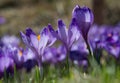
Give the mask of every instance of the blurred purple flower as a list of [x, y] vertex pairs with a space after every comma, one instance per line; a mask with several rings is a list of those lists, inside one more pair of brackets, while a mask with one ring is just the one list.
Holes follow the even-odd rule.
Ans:
[[[89, 35], [89, 37], [90, 43], [93, 49], [93, 51], [96, 51], [96, 47], [98, 49], [105, 49], [108, 53], [112, 54], [115, 58], [118, 58], [120, 54], [120, 29], [117, 27], [110, 26], [106, 25], [100, 26], [94, 25], [91, 29]], [[99, 53], [97, 52], [96, 52], [97, 54]]]
[[5, 73], [3, 72], [6, 72], [7, 77], [9, 74], [13, 74], [14, 72], [14, 61], [9, 57], [5, 56], [1, 56], [0, 59], [0, 78], [2, 78], [3, 77]]
[[0, 16], [0, 25], [4, 24], [6, 21], [6, 19], [2, 16]]
[[10, 57], [12, 60], [13, 58], [13, 60], [15, 64], [17, 69], [21, 69], [23, 66], [23, 59], [24, 61], [23, 56], [23, 49], [16, 46], [8, 45], [9, 46], [4, 46], [2, 49], [4, 56]]
[[10, 44], [11, 45], [18, 46], [20, 43], [20, 39], [13, 35], [14, 36], [5, 35], [7, 36], [3, 36], [1, 39], [1, 43], [2, 41], [3, 45], [7, 45], [6, 46]]
[[118, 28], [116, 31], [116, 28], [109, 28], [109, 30], [107, 30], [105, 34], [104, 33], [105, 39], [104, 43], [105, 43], [104, 49], [108, 51], [108, 53], [112, 54], [115, 58], [116, 58], [120, 57], [120, 35], [118, 31], [117, 32]]
[[31, 71], [32, 68], [36, 66], [34, 65], [38, 65], [37, 62], [35, 55], [35, 53], [30, 49], [28, 48], [24, 50], [23, 55], [24, 62], [23, 65], [25, 68], [27, 72]]
[[84, 68], [88, 67], [88, 61], [87, 56], [88, 54], [84, 52], [77, 50], [73, 50], [71, 51], [70, 52], [70, 58], [74, 64], [82, 67], [86, 67]]
[[50, 63], [55, 64], [64, 60], [65, 60], [66, 56], [66, 50], [64, 46], [59, 46], [58, 48], [52, 47], [46, 49], [44, 55], [43, 54], [42, 60], [43, 62], [47, 62]]
[[83, 38], [82, 37], [81, 35], [79, 39], [79, 40], [73, 44], [73, 45], [70, 52], [70, 58], [73, 63], [82, 67], [86, 69], [88, 66], [88, 52], [86, 44]]
[[88, 39], [90, 42], [91, 48], [92, 46], [93, 51], [97, 48], [103, 48], [105, 44], [104, 41], [105, 39], [104, 34], [105, 34], [107, 29], [105, 28], [107, 27], [103, 26], [93, 25], [90, 30], [89, 32]]

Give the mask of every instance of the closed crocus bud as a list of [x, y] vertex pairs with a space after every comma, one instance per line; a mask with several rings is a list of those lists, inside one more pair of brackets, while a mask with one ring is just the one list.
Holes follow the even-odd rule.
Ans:
[[93, 12], [87, 7], [81, 7], [78, 5], [73, 9], [72, 16], [74, 18], [75, 18], [78, 28], [80, 31], [84, 39], [87, 40], [87, 38], [88, 32], [92, 24], [94, 19]]

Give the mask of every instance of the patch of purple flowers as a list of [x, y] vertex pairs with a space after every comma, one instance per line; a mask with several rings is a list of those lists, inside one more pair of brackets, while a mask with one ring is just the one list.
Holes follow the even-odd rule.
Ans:
[[[63, 20], [59, 19], [58, 22], [57, 30], [54, 30], [51, 24], [48, 24], [48, 26], [44, 27], [41, 32], [37, 34], [31, 29], [33, 28], [27, 28], [25, 32], [20, 32], [21, 37], [23, 42], [24, 42], [26, 48], [23, 48], [20, 43], [20, 39], [15, 36], [11, 36], [7, 35], [3, 37], [0, 38], [0, 77], [1, 79], [4, 75], [4, 70], [8, 73], [13, 74], [14, 72], [14, 68], [15, 66], [17, 71], [18, 70], [26, 69], [27, 72], [31, 71], [35, 66], [38, 66], [39, 68], [44, 67], [44, 64], [49, 64], [54, 66], [57, 65], [61, 65], [58, 63], [61, 63], [67, 60], [68, 57], [68, 63], [66, 64], [73, 64], [83, 68], [86, 71], [90, 64], [89, 62], [90, 57], [88, 56], [93, 53], [95, 59], [100, 65], [101, 63], [101, 57], [104, 56], [103, 51], [103, 50], [107, 52], [108, 54], [108, 58], [111, 54], [115, 60], [120, 60], [120, 26], [118, 25], [114, 26], [110, 26], [104, 25], [103, 26], [93, 25], [94, 16], [92, 11], [87, 7], [81, 7], [77, 5], [73, 10], [72, 15], [72, 17], [69, 26], [67, 27]], [[0, 24], [4, 22], [4, 18], [0, 17]], [[56, 41], [60, 41], [60, 44], [55, 44]]]

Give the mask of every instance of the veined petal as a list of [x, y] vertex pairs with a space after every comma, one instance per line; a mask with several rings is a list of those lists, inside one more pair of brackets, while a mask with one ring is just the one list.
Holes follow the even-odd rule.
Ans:
[[23, 54], [24, 60], [25, 63], [27, 60], [32, 60], [36, 58], [35, 55], [35, 54], [31, 49], [27, 48], [28, 49], [24, 50]]
[[54, 44], [56, 40], [57, 39], [52, 37], [50, 38], [49, 36], [48, 46], [50, 46]]
[[71, 46], [72, 45], [74, 41], [78, 40], [80, 35], [78, 30], [77, 27], [75, 19], [73, 18], [71, 23], [69, 27], [68, 33], [69, 41], [69, 46]]
[[33, 34], [30, 35], [31, 42], [33, 46], [36, 50], [38, 49], [38, 45], [39, 41], [37, 38], [37, 36]]
[[[52, 30], [52, 26], [49, 24], [47, 28], [49, 29], [48, 35], [49, 37], [48, 46], [50, 46], [54, 44], [56, 40], [56, 37], [52, 35], [52, 32], [50, 32], [50, 29], [53, 31], [55, 30]], [[57, 32], [55, 32], [55, 33], [56, 33]], [[54, 33], [54, 32], [53, 32], [53, 33]]]
[[41, 36], [41, 40], [39, 42], [39, 51], [41, 51], [40, 54], [43, 54], [45, 48], [48, 42], [49, 38], [48, 33], [48, 29], [46, 28], [45, 27], [42, 31]]
[[53, 29], [51, 25], [49, 23], [48, 28], [52, 36], [55, 37], [59, 40], [60, 40], [60, 37], [59, 37], [57, 32]]
[[26, 31], [26, 36], [30, 37], [31, 34], [34, 34], [35, 36], [35, 34], [31, 28], [27, 28]]
[[24, 43], [28, 46], [30, 45], [30, 44], [26, 36], [23, 32], [20, 32], [21, 37]]
[[64, 43], [67, 43], [67, 35], [68, 35], [66, 27], [63, 21], [62, 20], [58, 20], [58, 33], [61, 39]]
[[89, 22], [91, 25], [93, 23], [94, 17], [92, 11], [87, 7], [83, 7], [81, 8], [78, 4], [73, 10], [72, 14], [73, 18], [74, 18], [78, 21], [77, 22], [81, 23], [82, 22]]

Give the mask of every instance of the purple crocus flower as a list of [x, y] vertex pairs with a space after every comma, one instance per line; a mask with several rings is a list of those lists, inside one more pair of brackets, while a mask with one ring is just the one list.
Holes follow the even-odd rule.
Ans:
[[73, 9], [72, 16], [74, 18], [75, 18], [78, 28], [82, 35], [85, 40], [86, 42], [87, 40], [87, 38], [88, 32], [90, 28], [93, 23], [94, 18], [93, 13], [88, 7], [81, 7], [78, 5]]
[[14, 70], [14, 63], [13, 59], [12, 59], [9, 57], [5, 56], [1, 56], [0, 59], [0, 77], [1, 79], [4, 75], [4, 72], [6, 72], [6, 75], [13, 74]]
[[104, 40], [105, 46], [104, 45], [105, 50], [107, 50], [110, 54], [114, 55], [115, 59], [116, 58], [120, 57], [120, 37], [119, 32], [115, 29], [117, 28], [112, 29], [114, 28], [109, 28], [109, 31], [108, 29], [104, 35], [105, 37], [105, 42]]
[[[119, 32], [120, 34], [119, 30], [120, 31], [118, 27], [114, 27], [113, 29], [113, 26], [104, 25], [100, 26], [94, 25], [91, 29], [89, 34], [89, 38], [91, 45], [93, 49], [93, 52], [95, 50], [96, 52], [96, 47], [98, 49], [104, 49], [109, 53], [113, 55], [114, 55], [115, 58], [118, 58], [120, 54], [120, 39], [119, 41], [120, 37], [120, 36]], [[95, 53], [99, 54], [98, 53], [98, 52]]]
[[23, 66], [23, 49], [15, 46], [9, 45], [8, 46], [4, 46], [2, 49], [4, 56], [10, 57], [12, 60], [13, 58], [13, 60], [15, 64], [17, 69], [21, 69]]
[[44, 54], [42, 58], [43, 63], [44, 62], [46, 62], [50, 63], [55, 64], [64, 60], [65, 60], [66, 56], [66, 50], [64, 46], [59, 46], [58, 48], [54, 47], [51, 47], [46, 49]]
[[88, 38], [90, 42], [91, 48], [92, 46], [93, 51], [97, 48], [103, 48], [105, 43], [104, 42], [104, 34], [106, 31], [107, 30], [105, 26], [103, 26], [93, 25], [89, 32], [90, 32]]
[[97, 25], [93, 25], [91, 29], [90, 28], [89, 39], [90, 43], [93, 50], [94, 56], [96, 60], [98, 63], [99, 64], [101, 64], [100, 60], [102, 59], [100, 58], [104, 56], [104, 54], [102, 54], [102, 52], [104, 49], [108, 51], [110, 53], [111, 52], [115, 52], [115, 49], [114, 49], [108, 44], [112, 43], [110, 44], [115, 44], [116, 40], [118, 40], [117, 35], [118, 37], [117, 33], [115, 37], [115, 34], [113, 38], [113, 35], [112, 37], [113, 29], [109, 27], [111, 26], [105, 25], [99, 26]]
[[23, 64], [24, 60], [23, 53], [24, 50], [21, 48], [17, 48], [17, 49], [13, 51], [13, 56], [12, 54], [11, 59], [12, 57], [16, 65], [16, 68], [19, 69], [23, 68]]
[[27, 28], [26, 31], [25, 35], [22, 31], [21, 34], [21, 36], [23, 40], [24, 43], [33, 51], [34, 51], [36, 57], [39, 65], [40, 66], [42, 62], [40, 61], [42, 61], [42, 57], [45, 49], [47, 46], [51, 46], [55, 41], [57, 39], [51, 36], [53, 35], [50, 35], [50, 33], [48, 29], [49, 28], [44, 28], [41, 33], [40, 32], [37, 36], [32, 30], [33, 29]]
[[78, 30], [77, 29], [76, 22], [74, 18], [73, 18], [70, 25], [68, 31], [66, 27], [66, 26], [62, 20], [58, 20], [58, 30], [55, 31], [50, 24], [49, 26], [48, 24], [48, 27], [52, 35], [62, 42], [62, 43], [66, 48], [67, 51], [69, 51], [73, 43], [77, 40], [78, 40], [79, 36], [80, 35]]

